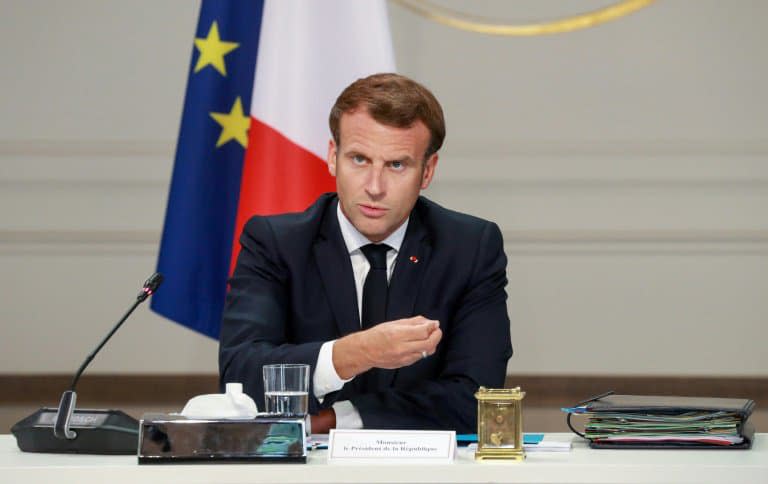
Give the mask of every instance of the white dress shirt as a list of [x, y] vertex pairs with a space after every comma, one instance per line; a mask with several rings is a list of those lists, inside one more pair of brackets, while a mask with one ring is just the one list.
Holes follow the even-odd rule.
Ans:
[[[373, 243], [357, 230], [342, 212], [337, 204], [337, 217], [344, 242], [349, 254], [352, 266], [356, 291], [358, 307], [358, 314], [361, 318], [363, 290], [364, 281], [370, 269], [370, 264], [361, 250], [362, 246]], [[336, 371], [332, 359], [335, 340], [324, 343], [321, 347], [313, 377], [314, 394], [321, 401], [326, 394], [341, 389], [346, 382], [351, 381], [341, 379]], [[363, 428], [361, 416], [349, 400], [334, 402], [333, 407], [336, 417], [336, 428]], [[408, 224], [408, 218], [403, 224], [381, 243], [389, 245], [392, 249], [387, 252], [387, 277], [389, 281], [393, 272], [397, 255], [401, 247]]]

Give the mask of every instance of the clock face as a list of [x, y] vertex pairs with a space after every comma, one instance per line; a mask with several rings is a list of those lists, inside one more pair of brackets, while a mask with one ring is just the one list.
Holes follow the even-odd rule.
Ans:
[[483, 402], [480, 406], [478, 443], [480, 446], [502, 448], [519, 448], [521, 444], [520, 440], [521, 430], [517, 428], [518, 422], [516, 407], [515, 402], [504, 402], [494, 401], [492, 402]]
[[491, 460], [502, 459], [520, 461], [525, 459], [522, 434], [522, 400], [526, 394], [519, 387], [500, 389], [488, 389], [481, 386], [475, 394], [478, 404], [478, 441], [475, 460]]

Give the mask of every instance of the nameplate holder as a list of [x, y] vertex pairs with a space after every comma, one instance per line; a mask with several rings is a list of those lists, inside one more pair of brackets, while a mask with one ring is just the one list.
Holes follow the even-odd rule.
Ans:
[[348, 463], [395, 462], [399, 464], [408, 463], [420, 464], [429, 463], [453, 463], [456, 451], [456, 436], [455, 431], [417, 431], [395, 430], [361, 430], [331, 429], [329, 438], [328, 463]]

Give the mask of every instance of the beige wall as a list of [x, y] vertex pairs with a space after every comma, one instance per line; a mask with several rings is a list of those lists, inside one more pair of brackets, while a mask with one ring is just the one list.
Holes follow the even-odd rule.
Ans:
[[[768, 375], [768, 188], [767, 30], [768, 1], [664, 0], [635, 15], [598, 28], [560, 36], [529, 38], [484, 37], [432, 24], [391, 3], [390, 13], [399, 69], [431, 86], [445, 105], [450, 131], [430, 196], [451, 207], [497, 220], [505, 235], [509, 264], [510, 315], [516, 352], [509, 373], [709, 375]], [[192, 1], [2, 1], [0, 20], [0, 361], [0, 373], [52, 373], [73, 371], [130, 302], [136, 288], [154, 267], [198, 6]], [[141, 309], [93, 363], [92, 372], [216, 372], [216, 343]], [[472, 2], [479, 13], [501, 19], [527, 20], [575, 11], [571, 1]], [[579, 2], [584, 9], [604, 5], [605, 1]], [[467, 10], [470, 2], [441, 2]]]

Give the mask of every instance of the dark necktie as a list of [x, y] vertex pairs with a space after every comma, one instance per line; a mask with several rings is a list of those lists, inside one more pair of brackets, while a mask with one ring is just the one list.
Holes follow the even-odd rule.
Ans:
[[386, 320], [386, 311], [388, 286], [386, 254], [392, 248], [385, 244], [369, 244], [362, 247], [361, 250], [369, 262], [371, 267], [366, 277], [363, 288], [361, 319], [361, 323], [362, 329], [367, 329]]

